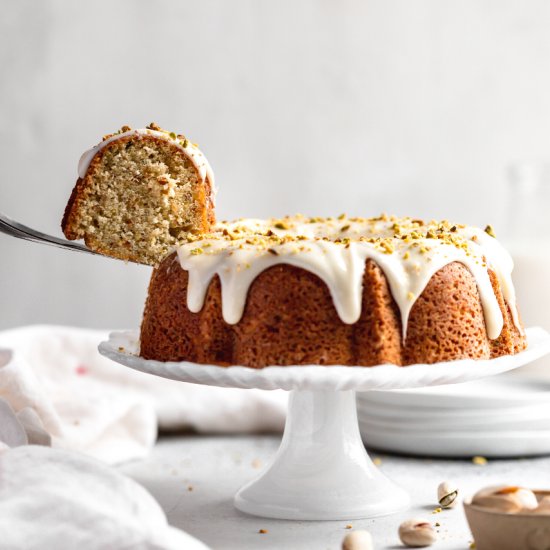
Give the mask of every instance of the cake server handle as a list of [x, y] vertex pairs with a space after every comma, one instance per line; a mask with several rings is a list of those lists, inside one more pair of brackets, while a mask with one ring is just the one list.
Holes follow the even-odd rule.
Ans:
[[91, 250], [79, 243], [74, 243], [65, 239], [61, 239], [33, 229], [10, 218], [4, 214], [0, 212], [0, 232], [7, 235], [29, 241], [48, 245], [70, 250], [96, 255], [102, 255]]

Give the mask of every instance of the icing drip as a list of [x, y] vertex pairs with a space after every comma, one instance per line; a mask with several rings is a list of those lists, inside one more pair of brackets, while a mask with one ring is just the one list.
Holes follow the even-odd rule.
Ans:
[[471, 239], [475, 236], [474, 246], [477, 246], [498, 278], [503, 296], [510, 309], [514, 324], [522, 334], [523, 333], [516, 304], [516, 294], [511, 275], [514, 267], [513, 261], [510, 255], [497, 240], [478, 228], [468, 227], [462, 232]]
[[405, 338], [410, 311], [434, 274], [448, 263], [459, 262], [466, 266], [476, 279], [489, 338], [496, 339], [502, 331], [504, 320], [488, 274], [488, 266], [494, 271], [501, 285], [504, 297], [510, 308], [515, 325], [521, 330], [515, 303], [515, 293], [511, 278], [513, 263], [510, 256], [495, 238], [478, 229], [465, 226], [452, 226], [446, 222], [425, 224], [417, 220], [382, 217], [370, 219], [351, 218], [319, 219], [297, 216], [280, 220], [239, 220], [235, 222], [218, 224], [213, 232], [200, 240], [179, 246], [177, 251], [180, 264], [189, 274], [187, 305], [195, 313], [202, 309], [209, 284], [215, 275], [219, 276], [222, 288], [222, 311], [224, 320], [230, 324], [237, 324], [243, 313], [250, 285], [262, 271], [279, 264], [287, 264], [302, 268], [315, 274], [327, 285], [340, 319], [347, 324], [355, 323], [361, 315], [362, 285], [365, 262], [371, 258], [383, 271], [401, 314]]
[[214, 176], [213, 172], [206, 158], [198, 148], [188, 140], [183, 141], [177, 138], [172, 137], [168, 132], [146, 128], [131, 130], [111, 136], [92, 148], [86, 151], [81, 157], [78, 164], [78, 174], [80, 178], [84, 178], [91, 162], [95, 155], [106, 146], [114, 141], [131, 136], [148, 135], [170, 142], [177, 146], [189, 159], [195, 167], [202, 182], [207, 179], [211, 185], [212, 189], [212, 195], [216, 192]]

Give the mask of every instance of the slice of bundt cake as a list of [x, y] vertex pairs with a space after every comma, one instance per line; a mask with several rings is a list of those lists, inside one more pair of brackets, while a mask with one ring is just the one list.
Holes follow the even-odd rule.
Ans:
[[141, 331], [140, 355], [147, 359], [226, 365], [244, 365], [257, 368], [273, 365], [347, 365], [370, 366], [386, 363], [405, 365], [465, 359], [485, 359], [520, 352], [526, 345], [511, 278], [513, 262], [490, 228], [483, 230], [458, 224], [383, 216], [376, 218], [307, 218], [299, 216], [275, 220], [240, 220], [230, 223], [219, 223], [209, 235], [177, 247], [177, 251], [165, 258], [152, 275]]
[[90, 249], [116, 258], [155, 266], [178, 243], [186, 241], [189, 236], [207, 232], [215, 221], [213, 200], [214, 190], [214, 177], [208, 162], [197, 146], [182, 135], [168, 132], [153, 124], [143, 129], [133, 130], [125, 125], [117, 133], [105, 136], [100, 144], [83, 154], [79, 164], [79, 176], [63, 216], [62, 229], [69, 240], [83, 239]]

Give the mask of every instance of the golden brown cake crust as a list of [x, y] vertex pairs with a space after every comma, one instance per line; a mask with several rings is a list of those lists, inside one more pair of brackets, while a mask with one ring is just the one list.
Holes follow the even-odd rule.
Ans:
[[61, 228], [66, 238], [70, 240], [74, 240], [78, 238], [75, 233], [74, 228], [74, 223], [71, 219], [75, 214], [77, 198], [81, 192], [83, 182], [82, 178], [78, 178], [73, 188], [69, 199], [64, 211], [64, 213], [61, 224]]
[[187, 272], [182, 269], [176, 255], [172, 254], [153, 272], [141, 329], [141, 357], [164, 361], [183, 361], [221, 365], [243, 365], [260, 368], [270, 365], [348, 365], [371, 366], [386, 363], [404, 365], [462, 359], [484, 359], [517, 352], [525, 346], [525, 339], [514, 326], [493, 273], [491, 280], [504, 315], [504, 327], [497, 341], [488, 339], [476, 281], [468, 269], [458, 262], [448, 264], [435, 274], [412, 308], [408, 322], [406, 339], [403, 343], [400, 315], [383, 272], [372, 259], [366, 262], [363, 280], [363, 297], [361, 317], [355, 324], [345, 324], [339, 318], [327, 287], [317, 276], [301, 268], [283, 264], [265, 270], [252, 282], [242, 319], [235, 325], [225, 324], [221, 312], [221, 284], [216, 276], [210, 284], [204, 306], [199, 313], [191, 313], [187, 307]]

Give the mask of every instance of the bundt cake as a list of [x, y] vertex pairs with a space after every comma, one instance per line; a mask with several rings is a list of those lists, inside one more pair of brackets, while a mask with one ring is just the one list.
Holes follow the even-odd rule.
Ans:
[[484, 230], [457, 224], [382, 216], [375, 218], [309, 218], [298, 216], [267, 220], [240, 220], [215, 224], [213, 198], [214, 177], [205, 157], [185, 138], [152, 125], [138, 131], [125, 127], [83, 155], [79, 165], [79, 177], [61, 223], [67, 239], [83, 238], [90, 249], [121, 259], [154, 265], [141, 327], [140, 355], [147, 359], [258, 367], [273, 365], [359, 365], [430, 363], [464, 358], [483, 359], [519, 352], [526, 344], [511, 278], [513, 263], [489, 226]]
[[449, 223], [382, 216], [375, 218], [322, 218], [289, 217], [277, 220], [241, 220], [231, 223], [220, 223], [208, 234], [192, 238], [166, 257], [153, 272], [141, 328], [140, 356], [163, 361], [187, 361], [219, 365], [244, 365], [257, 368], [273, 365], [347, 365], [370, 366], [387, 363], [406, 365], [468, 358], [485, 359], [521, 351], [526, 345], [511, 279], [512, 260], [488, 226], [485, 230]]
[[84, 153], [79, 162], [79, 176], [63, 216], [62, 229], [69, 240], [83, 239], [90, 249], [119, 259], [154, 265], [180, 241], [185, 241], [189, 234], [198, 234], [208, 231], [214, 221], [214, 177], [207, 160], [197, 147], [182, 135], [165, 131], [152, 123], [147, 128], [134, 130], [125, 125], [116, 133], [105, 136], [100, 144]]

